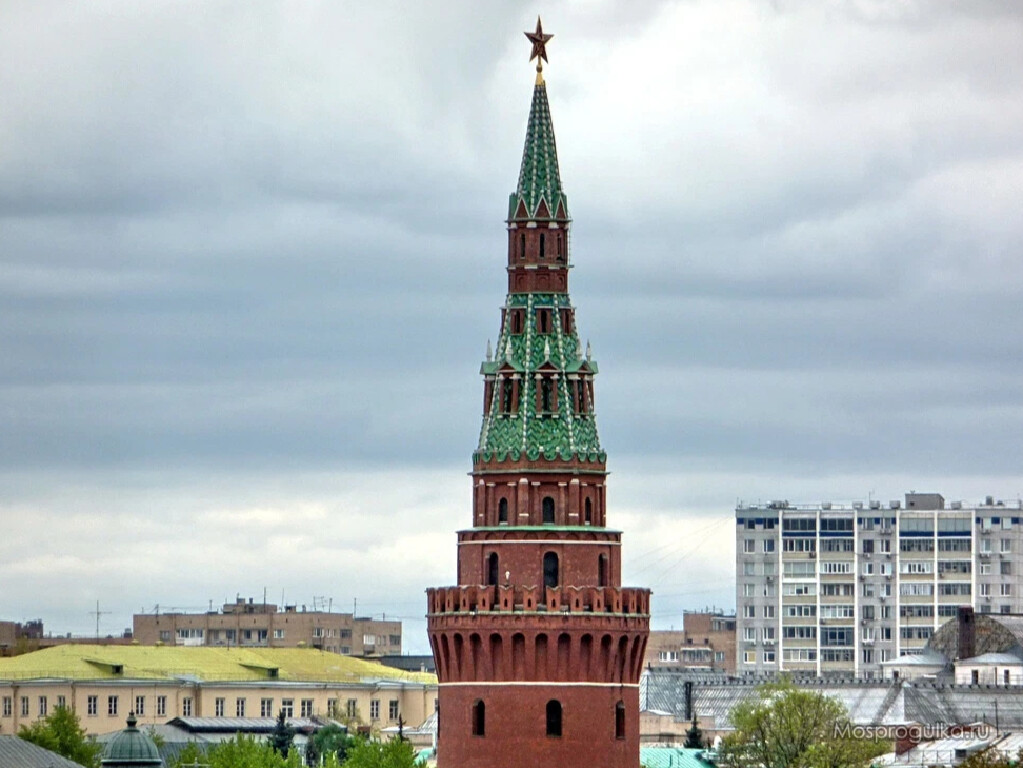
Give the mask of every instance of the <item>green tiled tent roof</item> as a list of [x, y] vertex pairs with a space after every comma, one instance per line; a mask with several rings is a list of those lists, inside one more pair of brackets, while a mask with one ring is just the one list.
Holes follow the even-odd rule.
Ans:
[[529, 116], [521, 166], [516, 192], [510, 196], [509, 219], [519, 218], [520, 203], [525, 208], [526, 218], [536, 218], [541, 200], [545, 201], [549, 214], [545, 218], [554, 218], [560, 205], [563, 210], [563, 217], [567, 218], [567, 199], [562, 190], [555, 138], [548, 102], [545, 83], [535, 85]]
[[[512, 334], [507, 327], [499, 339], [495, 358], [483, 363], [482, 374], [494, 374], [503, 369], [510, 369], [521, 375], [522, 387], [519, 409], [515, 414], [499, 413], [500, 387], [494, 387], [489, 414], [484, 418], [476, 458], [485, 460], [526, 457], [530, 460], [577, 457], [594, 461], [603, 461], [605, 457], [600, 445], [594, 413], [574, 414], [566, 374], [586, 370], [595, 375], [598, 369], [596, 361], [585, 359], [577, 334], [562, 327], [559, 309], [571, 307], [568, 294], [530, 294], [509, 294], [507, 308], [525, 308], [527, 318], [532, 318], [539, 307], [552, 307], [553, 332], [545, 335], [538, 332], [533, 321], [527, 320], [522, 334]], [[557, 411], [550, 414], [537, 414], [535, 373], [539, 368], [552, 366], [557, 372]]]
[[[501, 370], [517, 375], [521, 383], [518, 412], [510, 414], [499, 412], [500, 386], [494, 386], [488, 414], [484, 419], [474, 462], [497, 460], [579, 459], [602, 463], [606, 458], [601, 448], [593, 413], [575, 413], [567, 374], [589, 377], [597, 372], [597, 364], [584, 353], [575, 328], [563, 328], [561, 309], [572, 309], [568, 293], [510, 293], [506, 300], [506, 313], [524, 309], [523, 333], [513, 334], [506, 323], [498, 340], [496, 354], [483, 363], [481, 372], [487, 376], [500, 376]], [[541, 82], [534, 87], [517, 190], [511, 195], [509, 219], [568, 219], [567, 200], [562, 188], [553, 126], [551, 120], [545, 84]], [[557, 408], [549, 413], [537, 413], [537, 374], [541, 369], [557, 374]], [[541, 334], [536, 327], [535, 318], [538, 309], [549, 309], [552, 326], [549, 333]]]

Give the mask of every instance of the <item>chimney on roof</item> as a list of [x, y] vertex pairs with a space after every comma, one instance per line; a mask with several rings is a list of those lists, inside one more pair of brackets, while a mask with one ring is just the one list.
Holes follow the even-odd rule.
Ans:
[[976, 657], [976, 638], [975, 615], [973, 607], [969, 605], [963, 605], [958, 608], [957, 618], [958, 622], [958, 660]]
[[895, 753], [897, 756], [902, 755], [919, 745], [921, 738], [921, 728], [919, 724], [911, 723], [903, 726], [897, 726], [897, 735], [895, 745]]

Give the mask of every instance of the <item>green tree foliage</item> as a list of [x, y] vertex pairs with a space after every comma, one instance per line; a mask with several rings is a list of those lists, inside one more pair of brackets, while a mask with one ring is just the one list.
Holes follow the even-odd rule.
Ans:
[[696, 714], [694, 713], [691, 727], [686, 732], [686, 738], [684, 743], [684, 747], [692, 749], [698, 749], [703, 747], [703, 742], [702, 731], [698, 726]]
[[49, 716], [30, 725], [20, 727], [18, 735], [22, 739], [59, 754], [88, 768], [95, 768], [99, 763], [102, 746], [88, 738], [75, 713], [68, 708], [57, 706]]
[[415, 749], [406, 741], [395, 739], [385, 742], [377, 742], [369, 741], [358, 744], [349, 752], [342, 768], [414, 768], [425, 764], [416, 760]]
[[195, 742], [190, 742], [168, 763], [167, 768], [184, 768], [197, 765], [204, 766], [206, 763], [206, 751]]
[[959, 764], [960, 768], [1017, 768], [1023, 758], [1023, 751], [1014, 759], [1004, 756], [992, 749], [987, 749], [981, 752], [975, 753]]
[[270, 743], [275, 750], [282, 756], [286, 756], [290, 749], [294, 739], [295, 729], [287, 725], [284, 709], [279, 712], [274, 729], [270, 735]]
[[724, 739], [719, 750], [719, 764], [733, 768], [866, 768], [874, 757], [889, 750], [891, 746], [853, 735], [847, 713], [840, 703], [822, 694], [798, 689], [788, 684], [761, 686], [757, 695], [735, 706], [728, 717], [736, 730]]
[[254, 736], [237, 734], [233, 739], [211, 746], [205, 752], [196, 744], [189, 744], [171, 764], [168, 768], [187, 768], [196, 764], [205, 768], [301, 768], [302, 764], [298, 750], [291, 750], [286, 757], [277, 752], [271, 744]]
[[307, 743], [306, 752], [306, 761], [309, 765], [318, 766], [321, 758], [333, 754], [339, 764], [344, 762], [349, 751], [362, 740], [357, 737], [349, 735], [345, 728], [335, 724], [330, 724], [318, 730], [312, 735]]

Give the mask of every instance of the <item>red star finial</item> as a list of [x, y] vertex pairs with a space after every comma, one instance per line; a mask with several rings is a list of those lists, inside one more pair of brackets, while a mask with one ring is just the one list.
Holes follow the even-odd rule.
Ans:
[[546, 43], [554, 36], [551, 34], [544, 34], [540, 17], [538, 16], [536, 28], [535, 32], [524, 32], [525, 36], [529, 39], [532, 44], [532, 50], [529, 60], [538, 59], [537, 64], [537, 73], [542, 71], [542, 61], [548, 61], [546, 51]]

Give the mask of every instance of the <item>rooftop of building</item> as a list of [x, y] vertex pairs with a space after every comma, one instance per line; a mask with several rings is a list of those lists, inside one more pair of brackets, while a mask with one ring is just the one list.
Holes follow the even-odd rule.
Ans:
[[0, 765], [5, 766], [23, 768], [82, 768], [79, 764], [61, 756], [56, 753], [23, 740], [15, 735], [5, 734], [0, 734]]
[[[798, 687], [821, 693], [841, 703], [849, 713], [850, 719], [856, 725], [883, 725], [994, 722], [996, 711], [1002, 727], [1023, 730], [1023, 698], [1020, 686], [960, 685], [949, 682], [828, 678], [801, 678], [789, 680]], [[643, 711], [657, 710], [672, 713], [680, 722], [688, 720], [685, 710], [685, 683], [692, 682], [692, 706], [701, 718], [713, 718], [717, 729], [730, 729], [729, 714], [737, 704], [758, 694], [758, 687], [767, 682], [777, 682], [778, 678], [728, 678], [722, 675], [696, 675], [669, 668], [653, 668], [645, 672], [641, 681], [641, 707]]]
[[383, 619], [377, 620], [370, 616], [363, 616], [333, 610], [333, 605], [322, 601], [318, 604], [314, 603], [310, 610], [307, 605], [287, 604], [280, 606], [273, 603], [255, 602], [253, 598], [246, 599], [239, 597], [233, 602], [226, 602], [218, 609], [213, 608], [212, 603], [207, 611], [200, 608], [180, 608], [176, 607], [161, 609], [158, 605], [153, 613], [143, 613], [135, 614], [136, 618], [151, 616], [155, 617], [164, 616], [218, 616], [300, 614], [312, 616], [329, 616], [339, 620], [348, 620], [356, 622], [367, 622], [378, 621], [382, 623], [400, 624], [400, 622]]
[[963, 500], [946, 500], [941, 494], [908, 492], [903, 500], [895, 499], [884, 501], [877, 499], [842, 501], [824, 501], [813, 503], [794, 503], [787, 500], [777, 500], [749, 502], [739, 501], [736, 506], [736, 514], [750, 511], [763, 510], [793, 512], [857, 512], [867, 510], [877, 511], [881, 510], [909, 512], [919, 512], [975, 510], [990, 510], [994, 511], [1002, 509], [1023, 510], [1023, 499], [1005, 499], [988, 496], [982, 501], [978, 502]]
[[308, 648], [224, 648], [212, 647], [63, 645], [8, 658], [0, 658], [0, 680], [57, 679], [86, 680], [193, 680], [199, 682], [256, 682], [269, 680], [303, 682], [365, 682], [370, 681], [436, 684], [436, 677], [432, 674], [400, 670], [374, 662]]

